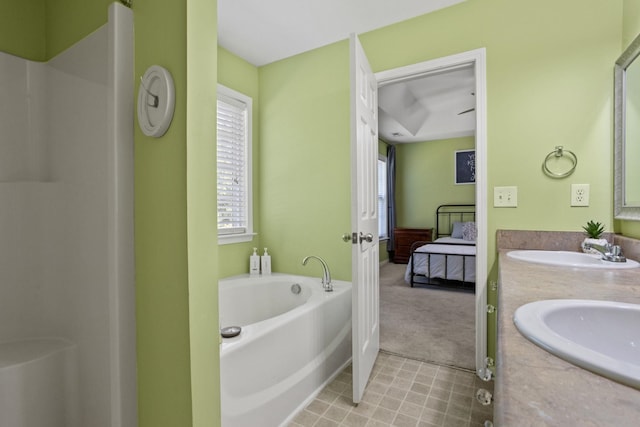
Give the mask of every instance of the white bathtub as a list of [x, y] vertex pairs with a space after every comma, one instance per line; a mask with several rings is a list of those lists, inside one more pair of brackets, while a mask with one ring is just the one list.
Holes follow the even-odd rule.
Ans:
[[[266, 277], [252, 277], [245, 275], [221, 280], [219, 284], [220, 327], [242, 326], [242, 334], [233, 338], [224, 338], [221, 347], [221, 398], [223, 427], [271, 427], [285, 424], [333, 378], [347, 365], [351, 358], [351, 282], [333, 281], [334, 292], [324, 292], [319, 278], [274, 274]], [[291, 290], [293, 284], [300, 284], [301, 292], [295, 295]]]

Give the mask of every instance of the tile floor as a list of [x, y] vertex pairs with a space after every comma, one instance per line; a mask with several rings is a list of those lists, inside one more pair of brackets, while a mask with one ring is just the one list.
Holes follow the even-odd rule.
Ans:
[[467, 427], [484, 426], [485, 420], [492, 420], [493, 405], [483, 406], [475, 400], [475, 393], [478, 388], [483, 388], [493, 391], [493, 382], [483, 382], [473, 372], [431, 364], [381, 352], [378, 356], [363, 398], [358, 407], [353, 404], [351, 398], [351, 365], [338, 375], [309, 405], [294, 418], [288, 427], [309, 427], [356, 426], [376, 427], [380, 426], [417, 427], [437, 426], [444, 427]]

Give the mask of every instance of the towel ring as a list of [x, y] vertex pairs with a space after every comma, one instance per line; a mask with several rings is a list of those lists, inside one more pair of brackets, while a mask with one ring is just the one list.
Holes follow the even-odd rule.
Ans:
[[[542, 165], [544, 173], [553, 178], [565, 178], [573, 173], [577, 165], [577, 156], [573, 152], [568, 150], [564, 150], [562, 146], [556, 146], [554, 151], [550, 152], [546, 157]], [[551, 158], [555, 157], [557, 158], [562, 157], [566, 154], [572, 163], [572, 167], [567, 171], [563, 173], [558, 173], [551, 171], [548, 167], [548, 162]]]

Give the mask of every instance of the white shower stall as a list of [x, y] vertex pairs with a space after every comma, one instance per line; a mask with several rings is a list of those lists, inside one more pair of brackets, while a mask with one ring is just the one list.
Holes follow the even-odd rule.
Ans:
[[136, 385], [134, 255], [133, 244], [133, 15], [130, 9], [116, 3], [110, 5], [108, 23], [46, 63], [38, 63], [0, 52], [0, 427], [128, 427], [137, 425]]

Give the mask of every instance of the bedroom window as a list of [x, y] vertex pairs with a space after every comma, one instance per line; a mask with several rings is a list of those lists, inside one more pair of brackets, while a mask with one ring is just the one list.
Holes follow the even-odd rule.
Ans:
[[384, 155], [379, 155], [378, 160], [378, 219], [379, 239], [387, 239], [388, 235], [387, 208], [388, 210], [387, 188], [387, 159]]
[[217, 96], [217, 217], [219, 244], [235, 243], [249, 241], [253, 238], [252, 221], [252, 202], [251, 174], [252, 166], [251, 157], [252, 99], [245, 95], [218, 84]]

